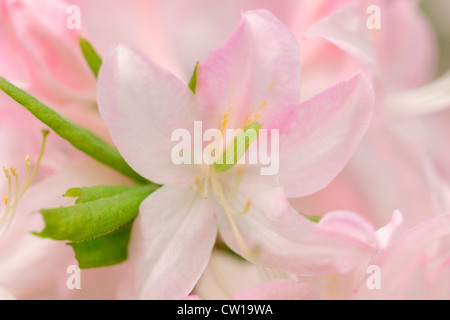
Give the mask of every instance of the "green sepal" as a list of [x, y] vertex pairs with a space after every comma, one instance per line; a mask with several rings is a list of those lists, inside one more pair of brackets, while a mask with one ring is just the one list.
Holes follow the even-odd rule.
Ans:
[[[130, 190], [110, 196], [105, 196], [105, 193], [98, 193], [98, 197], [90, 195], [87, 196], [93, 201], [85, 202], [82, 200], [78, 203], [71, 206], [40, 210], [46, 224], [43, 231], [34, 234], [43, 238], [50, 238], [56, 240], [68, 240], [76, 242], [80, 241], [89, 240], [107, 234], [116, 230], [135, 219], [138, 214], [140, 205], [143, 200], [160, 186], [152, 184], [149, 185], [129, 187]], [[76, 189], [70, 189], [69, 194], [74, 194]], [[87, 191], [83, 187], [80, 191], [82, 197], [83, 191]]]
[[199, 62], [197, 62], [195, 67], [194, 70], [193, 74], [190, 81], [188, 85], [191, 90], [194, 94], [196, 94], [197, 76], [197, 69], [198, 71]]
[[80, 36], [79, 41], [80, 48], [85, 59], [93, 73], [97, 79], [100, 68], [102, 64], [102, 60], [101, 58], [92, 45], [85, 39], [81, 37]]
[[131, 235], [132, 221], [117, 230], [111, 233], [89, 240], [78, 242], [74, 242], [68, 243], [73, 249], [80, 268], [83, 269], [97, 268], [110, 266], [122, 263], [128, 258], [128, 247]]
[[[262, 127], [262, 124], [256, 121], [249, 124], [242, 130], [238, 134], [235, 138], [232, 144], [228, 146], [226, 150], [220, 158], [214, 164], [214, 169], [218, 172], [224, 172], [232, 168], [245, 154], [252, 142], [258, 137], [260, 128]], [[255, 131], [255, 135], [251, 136], [246, 136], [250, 129]]]
[[116, 148], [107, 143], [89, 130], [71, 122], [64, 118], [55, 111], [24, 91], [18, 88], [0, 76], [0, 89], [17, 102], [23, 106], [38, 119], [53, 130], [57, 134], [62, 138], [68, 141], [74, 147], [100, 162], [125, 175], [139, 182], [144, 183], [149, 182], [133, 170], [125, 161]]

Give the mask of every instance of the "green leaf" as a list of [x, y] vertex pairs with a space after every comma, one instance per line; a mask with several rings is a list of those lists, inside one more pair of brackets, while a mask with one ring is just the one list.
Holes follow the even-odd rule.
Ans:
[[137, 189], [136, 186], [97, 186], [95, 187], [71, 188], [62, 196], [67, 197], [74, 197], [78, 198], [75, 203], [75, 204], [91, 202], [97, 200], [112, 197], [118, 194]]
[[116, 148], [110, 145], [94, 134], [90, 131], [65, 119], [52, 109], [42, 103], [24, 91], [18, 88], [0, 76], [0, 89], [2, 90], [13, 99], [23, 106], [42, 122], [51, 128], [58, 135], [69, 142], [76, 148], [102, 163], [135, 180], [144, 183], [148, 181], [135, 172], [125, 161]]
[[85, 59], [92, 71], [96, 78], [98, 77], [99, 70], [102, 64], [102, 60], [92, 45], [85, 39], [81, 37], [79, 39], [79, 44], [83, 55]]
[[81, 269], [97, 268], [110, 266], [118, 264], [124, 261], [128, 258], [128, 246], [131, 233], [132, 223], [128, 223], [116, 231], [106, 235], [90, 240], [79, 242], [74, 242], [68, 243], [73, 249], [77, 260]]
[[197, 72], [199, 64], [199, 62], [197, 62], [195, 67], [194, 70], [193, 74], [190, 81], [188, 85], [191, 90], [194, 94], [196, 93], [197, 77]]
[[[44, 238], [50, 238], [56, 240], [68, 240], [76, 242], [80, 241], [89, 240], [109, 233], [116, 230], [136, 218], [138, 214], [141, 202], [150, 194], [160, 186], [152, 184], [149, 185], [130, 187], [130, 190], [110, 196], [106, 196], [108, 192], [86, 192], [85, 188], [79, 189], [82, 201], [72, 206], [41, 210], [46, 225], [43, 231], [35, 234]], [[76, 195], [76, 189], [70, 189], [68, 195]], [[93, 200], [89, 202], [84, 202], [89, 198]], [[83, 196], [83, 191], [88, 195]]]
[[229, 145], [225, 152], [223, 154], [221, 158], [214, 163], [214, 167], [217, 172], [224, 172], [232, 168], [245, 154], [251, 143], [256, 139], [259, 134], [259, 131], [262, 126], [259, 122], [254, 121], [241, 130], [235, 138], [233, 144]]

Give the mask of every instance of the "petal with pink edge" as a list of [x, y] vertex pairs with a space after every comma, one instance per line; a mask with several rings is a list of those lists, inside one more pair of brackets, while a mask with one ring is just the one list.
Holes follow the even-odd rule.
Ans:
[[287, 126], [281, 126], [280, 139], [280, 167], [279, 174], [280, 182], [283, 187], [288, 198], [299, 197], [314, 193], [328, 185], [344, 167], [356, 150], [370, 123], [373, 109], [374, 98], [371, 84], [363, 74], [359, 73], [349, 80], [340, 83], [319, 94], [307, 101], [295, 106], [291, 113], [291, 123]]
[[155, 65], [140, 53], [125, 45], [119, 45], [110, 51], [103, 63], [98, 80], [98, 99], [100, 112], [111, 134], [113, 141], [124, 158], [138, 173], [156, 183], [165, 184], [173, 182], [181, 182], [189, 178], [189, 170], [195, 166], [178, 166], [173, 163], [171, 157], [171, 151], [176, 142], [171, 141], [172, 132], [177, 128], [192, 129], [197, 113], [193, 95], [187, 85], [170, 73]]
[[228, 40], [220, 47], [211, 53], [206, 60], [199, 65], [197, 81], [197, 94], [202, 118], [208, 121], [210, 126], [217, 127], [241, 128], [250, 119], [260, 119], [262, 123], [281, 106], [297, 103], [300, 99], [300, 62], [299, 47], [292, 33], [277, 19], [269, 12], [265, 10], [257, 10], [244, 13], [240, 24]]
[[[424, 283], [420, 282], [431, 281], [425, 278], [431, 275], [430, 271], [436, 267], [436, 262], [447, 258], [449, 253], [448, 246], [450, 235], [450, 214], [444, 214], [422, 223], [406, 232], [400, 237], [372, 263], [380, 267], [381, 275], [381, 290], [371, 290], [362, 285], [358, 293], [358, 298], [367, 299], [402, 299], [410, 297], [412, 293], [424, 295], [426, 291], [411, 291], [412, 287], [422, 286], [422, 290], [426, 287], [430, 288], [430, 283], [424, 287]], [[419, 297], [423, 300], [423, 296]]]
[[373, 1], [364, 0], [347, 6], [318, 22], [307, 31], [306, 36], [322, 38], [334, 44], [349, 54], [373, 75], [381, 80], [386, 88], [390, 90], [397, 90], [406, 89], [422, 85], [431, 79], [436, 61], [436, 40], [429, 22], [420, 11], [418, 1], [402, 0], [396, 1], [382, 0], [375, 4], [379, 7], [380, 19], [380, 29], [368, 30], [367, 22], [373, 12], [368, 10]]
[[349, 54], [370, 73], [376, 73], [377, 61], [375, 48], [373, 42], [366, 24], [364, 13], [361, 9], [361, 4], [355, 2], [344, 7], [316, 23], [307, 30], [305, 36], [311, 38], [315, 37], [324, 39], [332, 43]]
[[[245, 206], [249, 199], [251, 204], [247, 213], [233, 218], [249, 250], [255, 250], [256, 256], [246, 256], [250, 261], [265, 266], [279, 269], [290, 273], [308, 276], [345, 272], [354, 267], [373, 253], [376, 243], [375, 232], [369, 223], [355, 214], [339, 212], [335, 212], [325, 216], [319, 224], [311, 222], [293, 209], [285, 197], [282, 188], [276, 188], [267, 183], [259, 183], [250, 184], [243, 179], [242, 186], [230, 206], [236, 210]], [[245, 255], [244, 251], [239, 244], [226, 213], [220, 210], [217, 215], [220, 233], [228, 246], [238, 253]]]
[[157, 190], [141, 204], [140, 213], [134, 225], [130, 249], [130, 255], [136, 265], [136, 280], [138, 295], [142, 299], [180, 299], [190, 294], [207, 265], [217, 234], [217, 228], [214, 213], [214, 208], [210, 201], [201, 197], [195, 192], [187, 188], [183, 188], [173, 185], [166, 185]]

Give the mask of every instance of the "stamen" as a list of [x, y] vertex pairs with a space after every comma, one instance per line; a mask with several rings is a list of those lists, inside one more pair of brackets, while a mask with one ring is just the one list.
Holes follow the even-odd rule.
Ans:
[[239, 189], [240, 184], [242, 179], [243, 173], [243, 167], [242, 165], [238, 165], [236, 169], [236, 178], [232, 189], [228, 197], [227, 202], [229, 203], [233, 201]]
[[[241, 251], [242, 251], [243, 255], [251, 259], [256, 257], [258, 252], [257, 248], [253, 249], [249, 249], [245, 242], [243, 237], [236, 224], [233, 218], [233, 214], [238, 215], [240, 214], [230, 208], [228, 203], [225, 199], [223, 191], [220, 183], [217, 177], [217, 174], [213, 166], [210, 166], [210, 172], [211, 184], [213, 188], [214, 193], [218, 201], [224, 209], [225, 212], [230, 223], [230, 225], [235, 236]], [[250, 206], [250, 201], [247, 201], [246, 208], [244, 208], [244, 214], [247, 212]]]
[[[3, 167], [3, 169], [5, 176], [8, 181], [8, 192], [7, 197], [10, 198], [11, 198], [12, 190], [12, 181], [11, 176], [9, 170], [5, 167]], [[8, 211], [10, 207], [10, 202], [9, 200], [6, 204], [6, 209], [4, 210]], [[1, 215], [0, 217], [0, 222], [1, 220]]]
[[235, 212], [235, 215], [245, 215], [248, 211], [251, 205], [251, 200], [249, 199], [247, 199], [246, 203], [243, 210], [239, 212]]
[[[32, 172], [30, 173], [31, 160], [29, 155], [25, 156], [26, 173], [23, 181], [22, 188], [20, 188], [18, 172], [14, 166], [11, 166], [9, 171], [5, 166], [3, 169], [5, 176], [8, 181], [8, 194], [4, 196], [4, 199], [6, 207], [0, 215], [0, 239], [5, 235], [11, 224], [21, 199], [33, 180], [36, 174], [41, 162], [45, 148], [47, 137], [50, 131], [46, 130], [43, 130], [43, 138], [39, 155]], [[15, 189], [14, 201], [12, 195], [12, 179], [11, 174], [14, 177]]]
[[8, 180], [11, 179], [11, 176], [8, 169], [5, 167], [3, 167], [3, 171], [5, 175], [5, 176]]

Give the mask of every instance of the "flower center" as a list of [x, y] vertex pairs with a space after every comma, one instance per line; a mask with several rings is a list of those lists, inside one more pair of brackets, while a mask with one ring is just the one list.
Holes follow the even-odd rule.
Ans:
[[[4, 197], [5, 208], [0, 215], [0, 239], [5, 235], [11, 224], [15, 215], [19, 203], [26, 191], [29, 187], [35, 176], [41, 162], [49, 130], [43, 130], [43, 139], [39, 155], [35, 166], [31, 172], [31, 163], [30, 156], [26, 154], [25, 160], [26, 168], [26, 172], [20, 189], [19, 174], [14, 166], [9, 166], [11, 168], [3, 167], [3, 171], [8, 183], [8, 193]], [[14, 185], [14, 191], [13, 188], [13, 183]]]
[[230, 205], [236, 197], [239, 188], [243, 173], [243, 165], [238, 165], [236, 169], [236, 177], [234, 181], [233, 187], [229, 193], [225, 194], [224, 189], [216, 171], [214, 165], [210, 165], [206, 171], [205, 175], [202, 178], [198, 177], [195, 178], [196, 187], [195, 189], [191, 187], [192, 190], [196, 190], [203, 197], [207, 200], [210, 187], [219, 205], [223, 208], [243, 255], [250, 258], [255, 258], [257, 254], [258, 248], [250, 249], [246, 243], [234, 219], [234, 216], [241, 216], [247, 213], [251, 205], [250, 199], [247, 199], [245, 206], [239, 211], [233, 209]]

